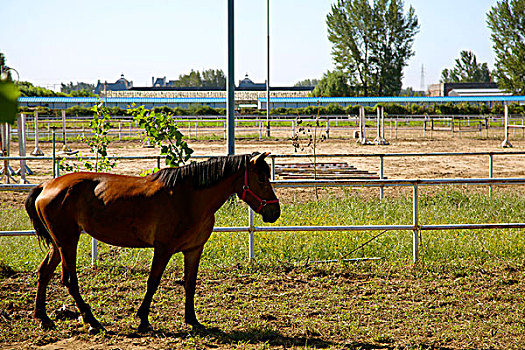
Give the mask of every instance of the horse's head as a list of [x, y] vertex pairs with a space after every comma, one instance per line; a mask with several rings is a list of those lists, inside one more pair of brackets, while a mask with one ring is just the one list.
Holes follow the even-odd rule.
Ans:
[[264, 222], [268, 222], [273, 223], [280, 217], [280, 207], [279, 202], [274, 192], [270, 182], [270, 169], [265, 159], [270, 153], [264, 153], [252, 156], [247, 165], [243, 175], [243, 184], [241, 190], [237, 192], [238, 196], [250, 206], [253, 210], [261, 215]]

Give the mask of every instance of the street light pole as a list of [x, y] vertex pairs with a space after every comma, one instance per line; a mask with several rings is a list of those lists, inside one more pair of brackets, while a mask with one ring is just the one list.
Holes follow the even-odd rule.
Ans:
[[227, 30], [228, 34], [228, 54], [227, 77], [227, 122], [226, 120], [227, 128], [227, 154], [231, 155], [235, 154], [235, 92], [234, 69], [234, 0], [228, 0], [227, 6], [228, 8]]

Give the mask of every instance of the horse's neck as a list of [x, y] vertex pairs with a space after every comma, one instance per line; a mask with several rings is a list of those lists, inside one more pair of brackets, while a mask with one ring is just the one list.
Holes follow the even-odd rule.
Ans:
[[215, 184], [207, 188], [197, 190], [201, 201], [202, 200], [207, 211], [211, 213], [215, 213], [228, 199], [232, 195], [236, 193], [236, 186], [239, 186], [239, 181], [241, 181], [241, 176], [239, 171], [233, 175], [226, 178], [220, 180]]

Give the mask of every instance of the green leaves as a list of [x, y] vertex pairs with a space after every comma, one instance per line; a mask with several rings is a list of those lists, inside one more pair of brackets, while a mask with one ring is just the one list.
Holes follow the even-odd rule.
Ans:
[[[90, 153], [95, 155], [95, 162], [94, 163], [89, 160], [84, 160], [81, 155], [77, 155], [76, 161], [81, 163], [84, 168], [89, 171], [100, 172], [110, 172], [116, 165], [116, 161], [109, 159], [107, 149], [110, 142], [109, 136], [109, 132], [112, 127], [110, 122], [111, 116], [108, 109], [102, 103], [92, 107], [90, 111], [94, 112], [93, 118], [90, 122], [89, 126], [92, 130], [92, 136], [82, 137], [81, 141], [87, 144], [90, 149]], [[75, 163], [70, 163], [65, 160], [67, 159], [62, 159], [59, 164], [61, 169], [68, 172], [81, 170], [81, 166]]]
[[190, 158], [193, 151], [183, 139], [183, 135], [179, 130], [172, 114], [160, 111], [148, 110], [143, 106], [136, 108], [128, 109], [128, 113], [132, 114], [138, 125], [145, 130], [147, 139], [155, 145], [160, 146], [161, 155], [166, 155], [165, 162], [168, 167], [177, 167], [186, 163]]
[[398, 95], [401, 90], [402, 69], [407, 65], [408, 60], [413, 54], [412, 47], [415, 35], [419, 32], [418, 20], [412, 7], [408, 9], [407, 14], [403, 13], [403, 0], [374, 0], [373, 5], [367, 0], [340, 0], [332, 6], [331, 11], [327, 16], [328, 38], [333, 43], [332, 55], [337, 68], [347, 75], [349, 83], [357, 89], [357, 94], [367, 96]]
[[95, 154], [96, 158], [95, 163], [85, 162], [85, 165], [88, 170], [94, 170], [95, 172], [102, 171], [109, 171], [115, 167], [116, 162], [107, 158], [108, 155], [107, 148], [110, 142], [108, 135], [109, 131], [112, 127], [110, 121], [111, 116], [107, 108], [101, 104], [92, 107], [94, 114], [93, 118], [90, 122], [90, 127], [94, 135], [90, 137], [83, 138], [83, 141], [87, 143], [90, 148], [91, 153]]
[[340, 71], [327, 71], [323, 76], [312, 92], [312, 95], [316, 97], [343, 97], [352, 95], [352, 88], [348, 85], [346, 76]]
[[441, 80], [442, 83], [469, 82], [477, 82], [490, 83], [490, 72], [486, 63], [478, 63], [475, 54], [470, 51], [463, 50], [460, 54], [460, 58], [456, 59], [456, 63], [454, 69], [445, 69], [442, 71]]
[[8, 123], [12, 124], [15, 122], [18, 111], [18, 98], [20, 94], [17, 88], [14, 83], [7, 81], [0, 81], [0, 123]]
[[494, 44], [493, 47], [496, 57], [495, 70], [495, 74], [499, 86], [507, 91], [517, 95], [521, 95], [525, 94], [525, 6], [525, 0], [502, 0], [492, 7], [487, 16], [487, 23], [492, 32], [491, 38]]

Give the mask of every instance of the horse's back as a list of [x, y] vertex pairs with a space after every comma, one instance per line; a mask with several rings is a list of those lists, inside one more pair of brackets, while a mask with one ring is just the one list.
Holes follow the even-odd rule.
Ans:
[[[159, 186], [145, 178], [101, 173], [80, 172], [68, 174], [45, 183], [36, 203], [37, 208], [44, 220], [52, 227], [58, 227], [58, 229], [79, 231], [83, 230], [96, 238], [109, 244], [131, 246], [147, 246], [152, 243], [150, 238], [144, 236], [148, 231], [147, 227], [143, 227], [142, 232], [138, 232], [138, 226], [144, 226], [143, 218], [154, 215], [157, 210], [156, 198], [160, 190]], [[135, 234], [135, 238], [129, 236], [129, 233]]]

